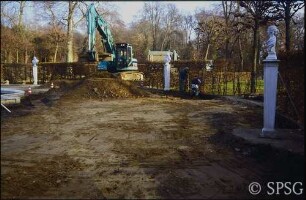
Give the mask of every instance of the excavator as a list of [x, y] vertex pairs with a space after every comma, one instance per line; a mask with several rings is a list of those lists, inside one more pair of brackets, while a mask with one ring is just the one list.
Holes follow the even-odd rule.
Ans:
[[210, 45], [209, 43], [206, 51], [205, 59], [206, 67], [207, 72], [208, 71], [212, 71], [213, 67], [213, 60], [209, 60], [207, 59], [210, 46]]
[[[114, 43], [114, 40], [108, 24], [101, 15], [99, 15], [93, 3], [88, 7], [86, 15], [87, 24], [88, 42], [88, 49], [86, 57], [88, 62], [98, 62], [97, 67], [98, 71], [106, 71], [118, 77], [122, 80], [143, 81], [143, 74], [140, 72], [138, 72], [137, 59], [133, 58], [133, 50], [131, 45], [127, 43]], [[102, 53], [98, 53], [95, 48], [96, 44], [96, 31], [97, 29], [102, 39], [101, 41], [104, 47], [105, 51]]]

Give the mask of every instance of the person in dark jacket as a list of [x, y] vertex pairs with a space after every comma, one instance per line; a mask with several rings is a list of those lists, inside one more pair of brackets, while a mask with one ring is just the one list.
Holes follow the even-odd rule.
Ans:
[[194, 77], [191, 82], [191, 87], [192, 93], [196, 96], [198, 96], [200, 92], [200, 88], [199, 88], [201, 83], [202, 83], [201, 79], [199, 77], [195, 76]]

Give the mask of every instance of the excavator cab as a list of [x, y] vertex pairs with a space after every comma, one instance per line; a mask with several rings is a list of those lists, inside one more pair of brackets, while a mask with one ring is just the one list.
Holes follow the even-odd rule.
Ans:
[[130, 44], [124, 43], [117, 43], [116, 46], [116, 52], [115, 61], [116, 71], [134, 71], [138, 70], [137, 65], [137, 60], [133, 58], [132, 47]]
[[120, 77], [120, 79], [125, 80], [135, 80], [142, 81], [143, 79], [143, 74], [139, 72], [137, 72], [138, 70], [137, 63], [137, 59], [133, 58], [132, 46], [130, 44], [124, 43], [117, 43], [116, 46], [115, 59], [114, 61], [115, 71], [119, 73]]
[[116, 58], [115, 62], [116, 62], [117, 69], [122, 69], [126, 68], [129, 61], [131, 59], [130, 54], [128, 56], [128, 52], [127, 45], [123, 44], [117, 44], [116, 51]]

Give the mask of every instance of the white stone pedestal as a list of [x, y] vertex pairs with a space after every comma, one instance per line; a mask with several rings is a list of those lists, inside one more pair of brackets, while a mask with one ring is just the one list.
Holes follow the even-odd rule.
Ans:
[[40, 61], [34, 56], [32, 61], [33, 67], [33, 77], [34, 83], [32, 84], [37, 85], [38, 79], [37, 63]]
[[264, 126], [260, 135], [262, 137], [276, 137], [276, 132], [274, 128], [275, 126], [276, 101], [277, 93], [277, 88], [278, 70], [279, 60], [275, 59], [265, 59], [267, 60], [263, 60], [264, 68]]
[[37, 66], [35, 66], [37, 65], [33, 66], [33, 81], [34, 83], [32, 84], [37, 85], [38, 83], [38, 75]]
[[165, 63], [164, 66], [164, 91], [169, 91], [170, 89], [170, 65], [169, 63]]

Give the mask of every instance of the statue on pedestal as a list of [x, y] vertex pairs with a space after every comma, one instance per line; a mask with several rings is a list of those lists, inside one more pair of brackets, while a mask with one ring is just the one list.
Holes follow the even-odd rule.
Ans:
[[32, 61], [33, 67], [32, 66], [33, 70], [33, 75], [34, 83], [32, 84], [37, 85], [38, 81], [38, 76], [37, 63], [40, 61], [34, 56]]
[[272, 25], [268, 27], [267, 31], [269, 39], [265, 42], [265, 46], [266, 46], [268, 52], [268, 56], [265, 58], [268, 60], [277, 60], [276, 51], [275, 52], [276, 42], [276, 34], [279, 32], [276, 26], [274, 25]]
[[263, 48], [264, 46], [269, 54], [263, 62], [264, 74], [264, 126], [260, 135], [260, 137], [264, 137], [275, 138], [277, 137], [275, 130], [275, 122], [276, 106], [277, 94], [278, 64], [279, 60], [277, 60], [275, 48], [276, 46], [276, 35], [278, 32], [278, 28], [274, 25], [270, 25], [267, 30], [268, 35], [269, 39], [265, 42]]

